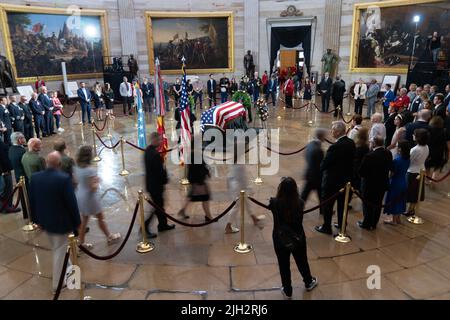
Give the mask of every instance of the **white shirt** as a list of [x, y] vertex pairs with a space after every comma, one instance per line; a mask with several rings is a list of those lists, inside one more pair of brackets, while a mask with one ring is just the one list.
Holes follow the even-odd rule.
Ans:
[[85, 96], [85, 100], [88, 101], [88, 98], [87, 93], [85, 88], [82, 88], [82, 90]]
[[378, 136], [384, 138], [382, 139], [386, 139], [386, 129], [383, 123], [376, 123], [372, 125], [369, 135], [369, 141], [372, 141], [372, 139]]
[[[132, 95], [132, 91], [131, 84], [127, 82], [122, 82], [120, 85], [119, 91], [121, 96], [124, 97], [131, 97]], [[128, 84], [128, 89], [127, 87]]]
[[[361, 84], [359, 83], [355, 85], [354, 90], [355, 99], [365, 99], [366, 94], [367, 90], [367, 85], [365, 83]], [[361, 90], [359, 89], [361, 86]], [[359, 91], [359, 95], [358, 93]]]
[[355, 125], [355, 127], [351, 129], [349, 133], [348, 132], [348, 137], [353, 140], [355, 140], [356, 135], [358, 131], [362, 128], [362, 125]]
[[429, 153], [429, 149], [428, 145], [420, 146], [421, 145], [416, 145], [415, 147], [411, 149], [410, 154], [410, 165], [408, 169], [408, 172], [413, 173], [420, 173], [420, 170], [425, 169], [425, 162], [428, 157]]

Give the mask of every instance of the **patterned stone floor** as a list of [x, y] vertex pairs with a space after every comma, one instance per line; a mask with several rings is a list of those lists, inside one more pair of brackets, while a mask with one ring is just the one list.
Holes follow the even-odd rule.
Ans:
[[[135, 224], [131, 237], [120, 254], [112, 260], [96, 261], [82, 253], [80, 260], [85, 293], [96, 299], [282, 299], [278, 269], [271, 239], [272, 217], [263, 209], [250, 204], [251, 211], [267, 216], [265, 229], [261, 230], [246, 221], [246, 241], [254, 245], [254, 251], [244, 255], [234, 254], [233, 247], [239, 240], [239, 234], [225, 235], [223, 231], [227, 218], [203, 228], [191, 228], [177, 225], [175, 230], [161, 234], [154, 241], [156, 249], [148, 254], [138, 254], [135, 249], [140, 239], [138, 234], [139, 222]], [[318, 277], [320, 284], [312, 293], [306, 293], [298, 272], [292, 263], [294, 299], [450, 299], [450, 198], [446, 196], [450, 189], [450, 178], [433, 189], [427, 188], [427, 198], [421, 207], [420, 214], [425, 220], [424, 225], [413, 225], [406, 222], [400, 226], [381, 225], [373, 232], [358, 229], [355, 222], [362, 217], [360, 200], [353, 200], [353, 208], [350, 212], [348, 232], [354, 240], [347, 244], [336, 243], [331, 237], [316, 233], [313, 228], [322, 221], [317, 211], [307, 214], [304, 219], [310, 265], [313, 274]], [[24, 223], [20, 214], [0, 216], [0, 299], [51, 299], [51, 254], [45, 234], [40, 232], [26, 233], [20, 230]], [[137, 199], [137, 191], [143, 187], [143, 153], [125, 145], [126, 167], [132, 173], [126, 177], [118, 176], [121, 166], [119, 149], [109, 150], [97, 144], [102, 161], [98, 163], [98, 171], [102, 180], [101, 191], [107, 222], [111, 230], [125, 234], [129, 226], [133, 209]], [[267, 127], [278, 129], [281, 151], [292, 151], [298, 149], [308, 141], [314, 127], [328, 127], [333, 119], [331, 115], [301, 110], [271, 109]], [[281, 176], [293, 176], [302, 187], [302, 171], [304, 167], [304, 153], [281, 157], [279, 173], [274, 176], [263, 176], [264, 183], [258, 187], [250, 181], [256, 176], [256, 165], [247, 166], [252, 196], [264, 202], [275, 193]], [[211, 188], [213, 199], [211, 206], [213, 214], [220, 214], [230, 202], [226, 186], [227, 165], [212, 166]], [[178, 183], [184, 169], [168, 162], [170, 181], [166, 192], [167, 212], [175, 214], [183, 203], [187, 189]], [[63, 119], [65, 131], [61, 136], [66, 140], [73, 155], [81, 143], [92, 143], [92, 131], [79, 125], [78, 111], [70, 120]], [[116, 117], [112, 129], [114, 143], [121, 135], [132, 141], [137, 140], [133, 117]], [[108, 247], [94, 220], [87, 240], [95, 244], [93, 251], [104, 256], [116, 250], [119, 244]], [[381, 289], [367, 288], [367, 267], [375, 264], [381, 269]], [[166, 118], [166, 126], [171, 146], [176, 143], [172, 113]], [[190, 207], [191, 222], [203, 222], [203, 213], [199, 205]], [[78, 293], [72, 290], [63, 290], [60, 299], [78, 299]], [[51, 149], [54, 138], [46, 138], [44, 142], [44, 154]], [[148, 119], [148, 133], [155, 129], [155, 118]], [[317, 197], [313, 194], [307, 204], [308, 208], [317, 204]], [[309, 119], [314, 119], [314, 125], [308, 125]], [[296, 101], [298, 107], [302, 101]]]

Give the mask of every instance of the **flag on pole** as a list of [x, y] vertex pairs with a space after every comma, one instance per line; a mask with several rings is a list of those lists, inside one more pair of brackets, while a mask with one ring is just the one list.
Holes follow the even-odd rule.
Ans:
[[192, 133], [190, 118], [190, 112], [188, 96], [187, 91], [186, 67], [185, 62], [186, 60], [184, 56], [182, 58], [182, 73], [183, 75], [181, 87], [181, 98], [179, 108], [181, 123], [181, 142], [180, 155], [183, 162], [186, 156], [184, 149], [189, 150], [191, 142], [191, 131]]
[[159, 151], [164, 161], [167, 155], [166, 151], [168, 150], [168, 140], [165, 132], [164, 117], [166, 112], [165, 109], [165, 104], [163, 84], [162, 82], [160, 70], [160, 63], [158, 58], [156, 58], [155, 63], [155, 105], [157, 112], [157, 131], [162, 138], [162, 142], [160, 147], [158, 151]]
[[137, 102], [138, 122], [138, 146], [141, 148], [145, 148], [147, 147], [146, 136], [146, 130], [145, 115], [143, 109], [143, 104], [142, 93], [140, 89], [140, 87], [138, 83], [136, 83], [135, 88]]

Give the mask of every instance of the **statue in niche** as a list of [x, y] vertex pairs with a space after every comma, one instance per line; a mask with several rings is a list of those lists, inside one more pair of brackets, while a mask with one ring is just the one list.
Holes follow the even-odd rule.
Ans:
[[255, 67], [253, 57], [250, 50], [248, 50], [246, 55], [244, 57], [244, 68], [246, 72], [246, 76], [250, 78], [252, 78], [254, 74]]
[[322, 74], [324, 74], [327, 72], [329, 73], [332, 78], [336, 69], [337, 64], [339, 60], [339, 59], [337, 55], [333, 53], [331, 49], [327, 49], [322, 58], [321, 61], [323, 63], [322, 70]]

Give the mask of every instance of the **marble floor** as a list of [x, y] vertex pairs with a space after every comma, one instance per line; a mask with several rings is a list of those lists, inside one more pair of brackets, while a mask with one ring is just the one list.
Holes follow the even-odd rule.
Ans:
[[[136, 244], [140, 241], [138, 220], [122, 252], [116, 258], [106, 261], [97, 261], [83, 254], [79, 257], [85, 294], [97, 299], [282, 299], [278, 269], [271, 238], [273, 217], [262, 208], [249, 204], [254, 213], [266, 215], [265, 227], [261, 230], [246, 220], [246, 241], [254, 246], [254, 250], [247, 254], [236, 254], [232, 248], [239, 240], [239, 234], [227, 235], [223, 232], [227, 217], [213, 224], [198, 229], [177, 225], [175, 230], [160, 234], [154, 241], [156, 249], [148, 254], [136, 253]], [[407, 222], [399, 226], [379, 225], [376, 231], [361, 230], [355, 224], [362, 217], [360, 200], [353, 199], [353, 208], [350, 212], [348, 232], [353, 241], [346, 244], [335, 242], [332, 237], [316, 233], [313, 228], [322, 221], [317, 210], [304, 216], [304, 226], [307, 237], [309, 262], [312, 272], [319, 280], [319, 286], [311, 292], [306, 292], [298, 272], [292, 263], [294, 299], [450, 299], [450, 197], [450, 178], [431, 189], [427, 187], [427, 198], [420, 208], [420, 215], [426, 222], [422, 225], [414, 225]], [[51, 299], [51, 254], [45, 234], [41, 232], [24, 233], [21, 229], [24, 223], [20, 214], [0, 215], [0, 299]], [[131, 174], [125, 177], [120, 176], [121, 164], [120, 149], [108, 150], [97, 142], [99, 155], [102, 159], [98, 164], [98, 171], [101, 178], [101, 193], [107, 222], [111, 230], [124, 235], [128, 229], [139, 189], [144, 187], [143, 153], [125, 145], [126, 168]], [[293, 151], [305, 145], [315, 127], [329, 127], [333, 118], [330, 114], [309, 113], [304, 110], [271, 109], [267, 127], [278, 129], [281, 151]], [[264, 202], [275, 193], [281, 176], [293, 176], [302, 187], [303, 153], [289, 156], [281, 156], [279, 173], [275, 176], [263, 176], [263, 184], [258, 186], [251, 181], [256, 175], [256, 166], [250, 164], [247, 169], [252, 196]], [[230, 202], [227, 190], [226, 178], [228, 170], [226, 165], [212, 166], [212, 177], [210, 183], [213, 199], [210, 206], [214, 215], [222, 212]], [[174, 215], [183, 204], [187, 189], [178, 182], [184, 173], [182, 168], [169, 162], [167, 166], [171, 178], [166, 192], [166, 211]], [[88, 127], [79, 126], [78, 110], [70, 120], [64, 119], [62, 124], [66, 131], [60, 135], [67, 141], [72, 156], [83, 142], [92, 144], [92, 134]], [[117, 117], [112, 125], [113, 143], [121, 136], [134, 143], [137, 131], [134, 117]], [[94, 243], [94, 253], [104, 255], [114, 252], [120, 244], [108, 246], [95, 222], [91, 220], [88, 241]], [[367, 282], [368, 277], [367, 268], [372, 265], [379, 266], [381, 273], [381, 285], [379, 289], [368, 289]], [[190, 223], [203, 222], [203, 213], [199, 204], [189, 208]], [[166, 126], [171, 146], [176, 143], [172, 113], [166, 117]], [[65, 289], [59, 299], [79, 299], [78, 291]], [[43, 155], [52, 149], [53, 137], [44, 139]], [[155, 119], [148, 118], [147, 132], [155, 129]], [[307, 204], [307, 209], [318, 203], [314, 193]], [[120, 112], [121, 106], [116, 106], [116, 114]], [[151, 210], [146, 204], [146, 215]], [[313, 118], [314, 124], [307, 124]], [[302, 101], [296, 101], [298, 107]]]

